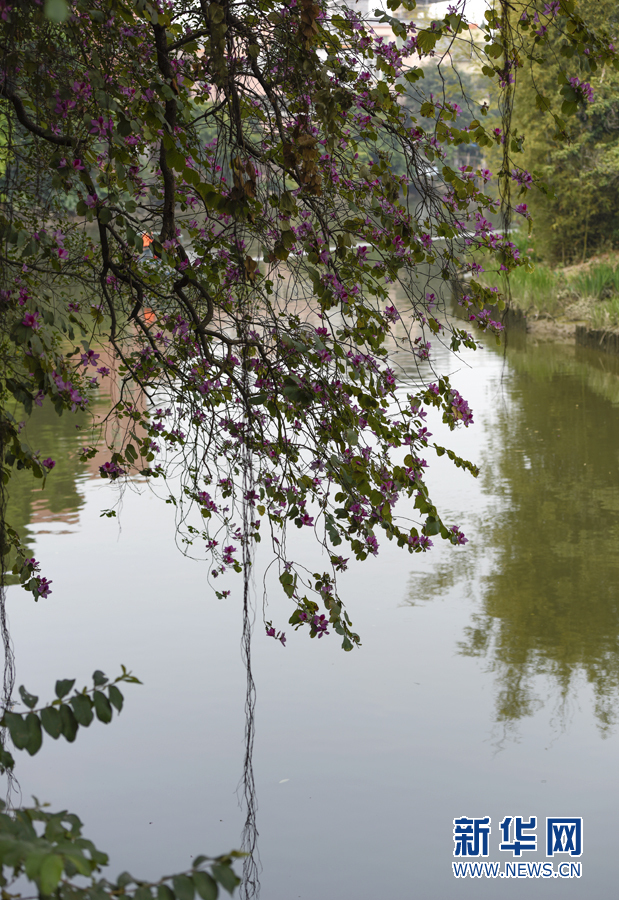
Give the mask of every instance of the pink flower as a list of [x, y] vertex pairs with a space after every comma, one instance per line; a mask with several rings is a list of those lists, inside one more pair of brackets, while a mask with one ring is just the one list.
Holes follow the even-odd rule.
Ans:
[[38, 579], [37, 590], [39, 596], [43, 598], [47, 598], [51, 592], [50, 586], [52, 582], [43, 576]]
[[38, 311], [33, 313], [26, 313], [22, 322], [23, 326], [31, 328], [36, 331], [40, 326], [40, 317]]
[[519, 170], [514, 169], [511, 174], [511, 178], [527, 190], [531, 189], [533, 183], [533, 179], [531, 175], [528, 171], [524, 170], [517, 171]]
[[100, 116], [96, 119], [92, 119], [91, 124], [90, 133], [103, 136], [109, 131], [111, 134], [113, 127], [113, 123], [111, 117], [109, 120], [105, 120], [103, 116]]
[[97, 362], [101, 355], [96, 353], [92, 350], [90, 348], [87, 352], [81, 355], [81, 359], [82, 365], [86, 367], [89, 365], [96, 366]]
[[126, 474], [126, 471], [120, 467], [116, 462], [107, 462], [100, 467], [99, 470], [102, 477], [114, 480], [120, 476]]
[[457, 526], [452, 526], [450, 529], [454, 536], [453, 542], [459, 545], [463, 545], [468, 542], [468, 540], [463, 533], [459, 530]]

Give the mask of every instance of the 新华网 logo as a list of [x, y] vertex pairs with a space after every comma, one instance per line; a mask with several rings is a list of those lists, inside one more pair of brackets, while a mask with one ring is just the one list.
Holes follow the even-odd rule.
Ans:
[[[477, 817], [461, 816], [453, 819], [453, 854], [461, 861], [452, 863], [455, 877], [524, 877], [561, 878], [582, 877], [582, 863], [570, 861], [583, 855], [583, 817], [546, 817], [546, 827], [538, 842], [538, 818], [534, 816], [506, 816], [499, 822], [498, 831], [499, 840], [496, 848], [500, 854], [511, 853], [510, 862], [506, 861], [503, 868], [499, 862], [467, 862], [474, 859], [486, 859], [490, 856], [492, 828], [490, 816]], [[541, 851], [545, 840], [546, 859], [556, 859], [557, 864], [523, 861], [528, 853]]]

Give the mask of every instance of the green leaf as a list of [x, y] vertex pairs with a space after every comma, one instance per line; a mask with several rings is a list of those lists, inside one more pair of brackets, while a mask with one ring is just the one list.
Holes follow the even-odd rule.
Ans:
[[108, 699], [101, 691], [95, 691], [93, 695], [93, 700], [96, 714], [98, 719], [106, 724], [110, 722], [112, 718], [112, 709]]
[[63, 861], [61, 857], [54, 854], [49, 854], [43, 861], [40, 869], [39, 878], [39, 882], [41, 894], [46, 895], [51, 895], [57, 887], [63, 872]]
[[72, 742], [75, 740], [78, 728], [78, 724], [70, 707], [63, 703], [59, 708], [62, 725], [62, 733], [68, 742]]
[[426, 520], [423, 530], [425, 535], [430, 536], [438, 534], [440, 530], [440, 522], [433, 517], [429, 516]]
[[143, 885], [136, 890], [134, 895], [133, 900], [153, 900], [153, 896], [150, 888]]
[[27, 691], [23, 685], [19, 687], [19, 692], [23, 702], [29, 709], [34, 709], [37, 703], [39, 698], [31, 694]]
[[65, 22], [69, 14], [69, 9], [66, 0], [46, 0], [44, 9], [45, 15], [49, 20], [55, 23], [61, 23]]
[[173, 877], [172, 882], [175, 894], [178, 900], [193, 900], [194, 896], [194, 882], [186, 875], [178, 875]]
[[218, 887], [216, 881], [207, 873], [202, 871], [193, 873], [193, 880], [197, 891], [202, 900], [216, 900], [218, 893]]
[[42, 744], [42, 736], [41, 723], [37, 715], [31, 712], [26, 716], [26, 723], [28, 730], [28, 739], [25, 748], [30, 755], [33, 756], [38, 752]]
[[71, 698], [70, 703], [73, 709], [74, 714], [77, 721], [81, 726], [88, 727], [91, 723], [94, 717], [93, 708], [93, 702], [86, 694], [78, 694]]
[[114, 685], [110, 685], [108, 689], [108, 695], [110, 702], [116, 709], [119, 713], [122, 709], [124, 700], [123, 695], [118, 688]]
[[93, 674], [93, 680], [95, 687], [98, 687], [107, 684], [108, 679], [102, 671], [96, 670]]
[[157, 890], [157, 900], [175, 900], [173, 892], [168, 885], [160, 884]]
[[34, 881], [38, 878], [42, 864], [49, 854], [47, 848], [44, 849], [40, 849], [28, 854], [26, 858], [24, 868], [27, 878]]
[[28, 742], [29, 736], [29, 730], [25, 719], [19, 714], [10, 712], [6, 712], [4, 716], [4, 722], [9, 729], [10, 736], [16, 748], [21, 750], [25, 748]]
[[66, 679], [67, 680], [57, 680], [55, 688], [56, 696], [60, 699], [67, 695], [72, 688], [75, 683], [75, 679], [70, 680]]
[[561, 110], [564, 115], [570, 116], [576, 113], [578, 109], [578, 103], [569, 101], [564, 101], [561, 106]]
[[0, 772], [3, 773], [9, 769], [13, 769], [15, 764], [14, 758], [12, 756], [9, 752], [5, 750], [0, 748]]
[[231, 894], [240, 882], [240, 880], [229, 865], [221, 864], [214, 864], [212, 867], [212, 872], [215, 879]]
[[53, 739], [57, 739], [60, 735], [62, 730], [62, 723], [59, 711], [54, 707], [50, 706], [43, 709], [40, 714], [41, 722], [45, 730]]

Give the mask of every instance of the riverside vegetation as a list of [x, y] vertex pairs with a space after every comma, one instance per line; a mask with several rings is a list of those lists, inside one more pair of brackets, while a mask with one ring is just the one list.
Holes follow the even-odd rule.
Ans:
[[[529, 321], [549, 320], [573, 328], [577, 325], [584, 325], [591, 329], [619, 333], [619, 253], [610, 252], [591, 256], [586, 262], [563, 266], [553, 266], [541, 260], [535, 261], [532, 271], [516, 270], [510, 275], [511, 305], [524, 313]], [[507, 280], [498, 273], [486, 272], [483, 280], [491, 287], [497, 287], [503, 291], [507, 291]], [[533, 260], [538, 256], [526, 240], [528, 256]], [[516, 244], [520, 243], [520, 239], [514, 238]]]

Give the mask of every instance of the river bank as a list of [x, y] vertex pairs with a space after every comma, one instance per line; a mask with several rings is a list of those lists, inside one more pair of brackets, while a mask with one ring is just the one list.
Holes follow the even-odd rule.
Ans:
[[498, 273], [484, 272], [484, 282], [490, 286], [498, 286], [510, 299], [509, 324], [516, 327], [525, 327], [527, 332], [539, 340], [573, 340], [584, 346], [596, 347], [607, 352], [619, 353], [619, 253], [610, 252], [593, 257], [581, 264], [552, 267], [536, 262], [534, 271], [516, 270], [510, 277], [509, 287]]

